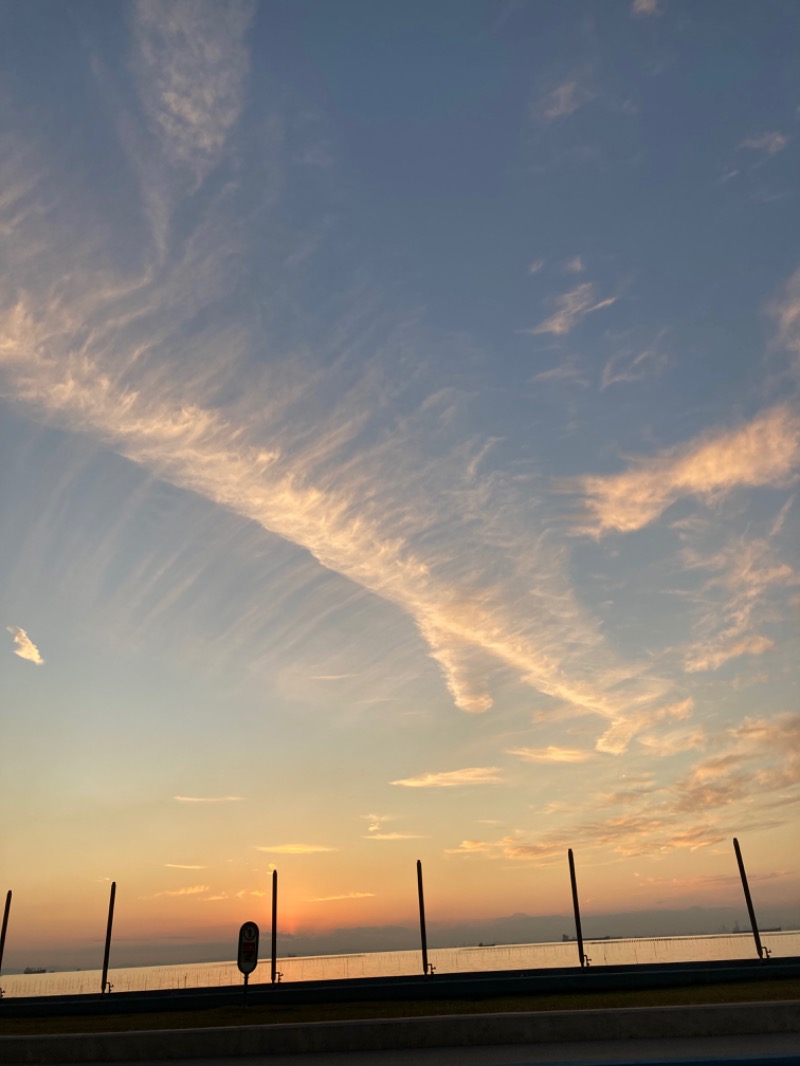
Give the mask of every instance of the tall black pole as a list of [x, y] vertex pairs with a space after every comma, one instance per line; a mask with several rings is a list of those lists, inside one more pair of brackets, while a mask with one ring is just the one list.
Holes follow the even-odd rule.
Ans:
[[12, 895], [12, 891], [8, 890], [6, 897], [2, 923], [2, 927], [0, 931], [0, 973], [2, 970], [2, 963], [10, 910]]
[[106, 992], [112, 930], [116, 889], [116, 882], [112, 882], [110, 892], [108, 916], [103, 965], [101, 989], [101, 993]]
[[586, 958], [584, 952], [580, 913], [575, 869], [573, 853], [572, 849], [568, 849], [568, 857], [575, 922], [580, 965], [583, 968], [586, 963]]
[[733, 843], [743, 888], [746, 903], [756, 948], [759, 958], [764, 958], [764, 950], [761, 941], [747, 879], [746, 873], [740, 848], [737, 838], [733, 838]]
[[421, 946], [422, 954], [423, 974], [427, 975], [429, 971], [428, 961], [426, 928], [423, 887], [422, 870], [421, 860], [417, 860], [416, 864], [420, 921]]
[[272, 983], [276, 983], [277, 969], [277, 905], [278, 875], [277, 870], [273, 870], [272, 875], [272, 920], [271, 943], [271, 979]]

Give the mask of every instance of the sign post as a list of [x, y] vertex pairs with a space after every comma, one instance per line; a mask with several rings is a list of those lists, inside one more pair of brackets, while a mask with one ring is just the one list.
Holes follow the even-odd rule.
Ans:
[[241, 927], [239, 933], [237, 960], [238, 969], [244, 976], [244, 984], [247, 989], [249, 976], [256, 968], [258, 961], [259, 927], [255, 922], [247, 921]]
[[112, 987], [108, 980], [108, 971], [114, 911], [116, 888], [116, 882], [111, 882], [109, 904], [104, 954], [101, 984], [101, 993], [110, 993]]

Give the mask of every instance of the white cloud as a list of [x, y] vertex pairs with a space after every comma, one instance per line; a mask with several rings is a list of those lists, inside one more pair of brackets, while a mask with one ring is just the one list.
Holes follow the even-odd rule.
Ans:
[[616, 302], [617, 297], [611, 297], [597, 301], [593, 284], [589, 282], [583, 282], [574, 289], [557, 297], [555, 301], [557, 309], [555, 313], [535, 327], [518, 331], [535, 335], [549, 333], [559, 337], [568, 334], [589, 314], [610, 306]]
[[739, 145], [740, 149], [745, 149], [765, 153], [768, 157], [772, 157], [784, 149], [788, 143], [788, 138], [783, 134], [777, 131], [769, 131], [757, 136], [746, 139]]
[[687, 444], [668, 449], [652, 459], [639, 461], [619, 475], [581, 477], [576, 483], [584, 495], [588, 521], [581, 531], [598, 536], [608, 531], [633, 532], [656, 520], [673, 502], [684, 496], [697, 496], [711, 504], [739, 487], [781, 486], [792, 483], [800, 460], [800, 418], [786, 405], [778, 405], [760, 413], [752, 421], [737, 429], [710, 433]]
[[533, 102], [532, 109], [533, 116], [541, 121], [550, 122], [567, 117], [592, 100], [595, 95], [577, 80], [570, 80], [562, 83]]
[[585, 271], [585, 265], [582, 256], [578, 255], [565, 262], [564, 267], [565, 270], [570, 273], [581, 273]]
[[661, 11], [658, 0], [633, 0], [631, 8], [631, 14], [636, 17], [646, 16], [655, 17], [660, 15]]
[[530, 263], [528, 270], [530, 274], [536, 274], [540, 272], [544, 268], [545, 264], [545, 260], [539, 259]]
[[589, 385], [589, 379], [584, 370], [580, 368], [575, 360], [571, 358], [547, 370], [536, 373], [531, 380], [536, 383], [566, 386], [573, 385], [584, 387]]
[[243, 801], [244, 797], [236, 796], [220, 796], [214, 797], [192, 796], [175, 795], [173, 799], [178, 802], [183, 803], [203, 804], [214, 803], [218, 803], [239, 802]]
[[207, 869], [207, 867], [203, 865], [193, 865], [181, 864], [167, 863], [163, 865], [167, 868], [190, 870], [198, 870]]
[[134, 26], [136, 45], [135, 63], [142, 101], [169, 161], [190, 167], [199, 179], [219, 160], [227, 137], [241, 110], [245, 80], [249, 67], [249, 53], [243, 41], [255, 12], [255, 5], [248, 0], [138, 0], [134, 8]]
[[498, 767], [474, 767], [444, 772], [426, 772], [410, 778], [391, 781], [392, 785], [414, 788], [447, 788], [500, 783], [503, 779]]
[[609, 358], [603, 368], [600, 387], [604, 390], [613, 384], [633, 383], [657, 374], [664, 370], [667, 362], [666, 356], [658, 350], [657, 345], [649, 348], [631, 352], [623, 351]]
[[795, 355], [795, 368], [800, 374], [800, 270], [798, 268], [788, 280], [780, 296], [769, 306], [768, 310], [777, 323], [777, 343], [786, 350]]
[[300, 843], [287, 843], [285, 844], [256, 846], [256, 850], [263, 852], [270, 853], [292, 855], [314, 854], [337, 851], [337, 849], [330, 847], [321, 845]]
[[38, 648], [29, 638], [25, 630], [18, 626], [9, 625], [6, 630], [12, 634], [15, 647], [14, 654], [23, 659], [38, 665], [44, 664], [44, 660]]

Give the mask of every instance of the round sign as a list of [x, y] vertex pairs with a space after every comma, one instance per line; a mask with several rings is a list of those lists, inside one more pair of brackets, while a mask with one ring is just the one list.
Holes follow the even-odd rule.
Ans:
[[248, 975], [254, 971], [258, 962], [259, 928], [255, 922], [247, 921], [241, 927], [239, 933], [237, 964], [239, 970], [243, 975]]

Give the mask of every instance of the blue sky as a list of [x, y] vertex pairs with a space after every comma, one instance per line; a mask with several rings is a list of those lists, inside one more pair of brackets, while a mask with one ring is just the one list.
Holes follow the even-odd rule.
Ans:
[[274, 865], [286, 881], [286, 928], [302, 931], [413, 922], [413, 859], [423, 857], [441, 919], [566, 911], [564, 852], [574, 846], [592, 886], [585, 905], [606, 912], [740, 903], [729, 837], [740, 836], [762, 904], [785, 925], [798, 921], [797, 806], [798, 471], [800, 467], [799, 14], [796, 4], [661, 0], [511, 3], [33, 2], [0, 6], [5, 92], [2, 106], [0, 410], [3, 652], [3, 869], [15, 895], [15, 952], [36, 951], [56, 868], [71, 928], [46, 934], [65, 950], [85, 936], [113, 878], [130, 938], [223, 937], [260, 907]]

